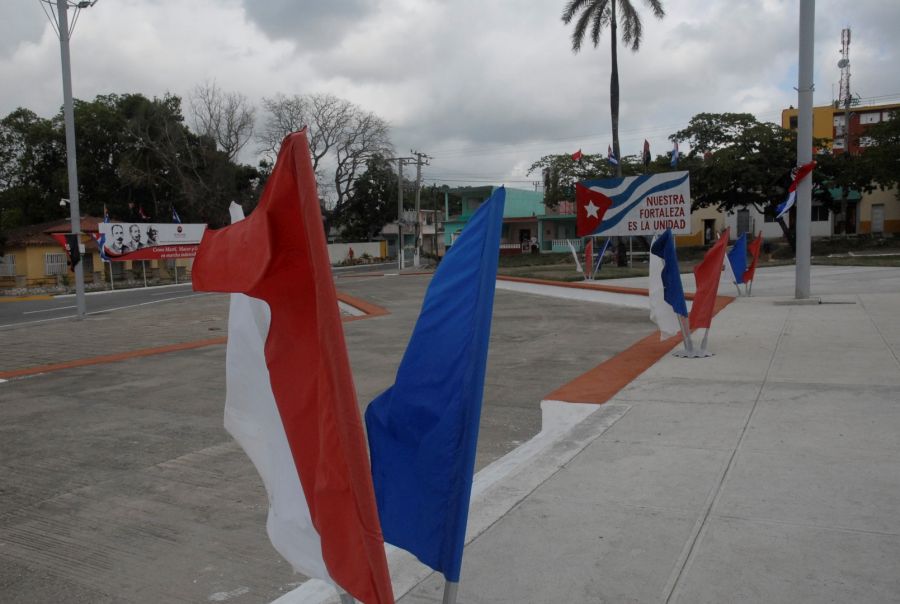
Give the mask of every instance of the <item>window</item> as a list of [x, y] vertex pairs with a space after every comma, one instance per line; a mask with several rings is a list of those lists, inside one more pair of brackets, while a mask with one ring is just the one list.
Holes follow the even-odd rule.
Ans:
[[7, 254], [7, 255], [0, 257], [0, 276], [16, 276], [16, 256], [13, 254]]
[[859, 146], [862, 147], [866, 147], [871, 146], [874, 144], [874, 140], [870, 137], [866, 136], [862, 136], [859, 140]]
[[882, 114], [882, 121], [889, 121], [893, 116], [894, 112], [892, 111], [884, 111]]
[[844, 147], [844, 141], [843, 137], [841, 138], [835, 138], [833, 142], [833, 149], [843, 149]]
[[813, 205], [811, 208], [811, 220], [814, 222], [827, 222], [829, 218], [829, 214], [827, 208], [821, 205]]
[[862, 113], [860, 116], [860, 124], [870, 124], [877, 123], [881, 121], [881, 112], [871, 112], [867, 113]]
[[56, 275], [61, 275], [66, 273], [68, 269], [67, 258], [65, 252], [61, 253], [45, 253], [45, 275], [49, 276]]
[[765, 223], [773, 223], [776, 221], [775, 214], [775, 207], [767, 206], [764, 211], [763, 217]]
[[789, 128], [792, 130], [798, 129], [798, 116], [790, 116], [789, 121]]
[[845, 123], [845, 116], [843, 115], [835, 115], [833, 121], [833, 123], [836, 128], [838, 127], [842, 127]]

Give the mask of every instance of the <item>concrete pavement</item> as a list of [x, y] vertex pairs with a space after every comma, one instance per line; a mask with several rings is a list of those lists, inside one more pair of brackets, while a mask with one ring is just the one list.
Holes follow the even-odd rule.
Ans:
[[[899, 270], [846, 272], [844, 280], [864, 280], [866, 288], [853, 288], [830, 270], [830, 290], [845, 303], [804, 306], [776, 305], [792, 294], [793, 283], [775, 274], [791, 290], [766, 283], [768, 273], [759, 274], [756, 288], [772, 295], [738, 300], [717, 315], [709, 341], [715, 357], [704, 359], [663, 358], [559, 441], [588, 441], [577, 453], [551, 448], [540, 459], [554, 458], [556, 470], [467, 545], [459, 591], [460, 603], [581, 602], [785, 602], [900, 602], [900, 387], [900, 323], [895, 314], [900, 305]], [[434, 573], [399, 599], [404, 604], [440, 602], [442, 579]], [[497, 496], [529, 476], [527, 466], [494, 486]]]

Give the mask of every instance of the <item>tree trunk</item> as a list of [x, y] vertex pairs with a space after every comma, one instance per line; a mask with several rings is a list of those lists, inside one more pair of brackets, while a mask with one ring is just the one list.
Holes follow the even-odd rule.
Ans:
[[777, 220], [783, 232], [783, 234], [787, 240], [792, 250], [796, 253], [796, 242], [794, 234], [789, 228], [786, 223], [783, 217], [777, 218]]
[[620, 100], [619, 81], [617, 59], [617, 25], [615, 8], [616, 6], [616, 0], [610, 1], [611, 12], [610, 23], [611, 45], [611, 69], [610, 92], [611, 121], [613, 142], [613, 152], [619, 163], [615, 167], [615, 173], [616, 177], [621, 177], [622, 173], [621, 168], [621, 159], [619, 139], [619, 110]]

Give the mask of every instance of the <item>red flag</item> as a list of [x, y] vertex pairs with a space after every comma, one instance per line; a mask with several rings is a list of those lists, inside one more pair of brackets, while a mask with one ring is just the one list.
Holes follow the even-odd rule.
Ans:
[[357, 599], [367, 603], [394, 603], [375, 500], [364, 435], [351, 373], [322, 224], [315, 181], [305, 129], [285, 137], [275, 166], [257, 208], [248, 218], [223, 229], [206, 231], [194, 262], [193, 283], [197, 291], [242, 292], [268, 303], [271, 317], [264, 353], [269, 383], [302, 489], [295, 493], [299, 503], [308, 505], [310, 518], [320, 538], [322, 558], [330, 578]]
[[576, 152], [571, 156], [573, 161], [579, 161], [583, 158], [583, 154], [580, 148], [577, 152]]
[[751, 256], [751, 261], [743, 276], [743, 282], [747, 283], [753, 280], [762, 242], [762, 232], [760, 231], [757, 236], [748, 246], [748, 250]]
[[709, 328], [712, 318], [719, 284], [727, 246], [729, 239], [729, 229], [726, 230], [712, 247], [708, 250], [703, 259], [694, 269], [696, 289], [689, 316], [689, 320], [691, 329], [700, 328]]
[[583, 237], [595, 233], [602, 222], [604, 214], [614, 204], [610, 198], [577, 182], [576, 187], [576, 236]]
[[585, 247], [584, 255], [585, 277], [589, 279], [593, 277], [592, 273], [593, 261], [593, 237], [589, 237]]
[[139, 217], [143, 220], [149, 220], [150, 218], [144, 211], [141, 204], [138, 207], [138, 211]]

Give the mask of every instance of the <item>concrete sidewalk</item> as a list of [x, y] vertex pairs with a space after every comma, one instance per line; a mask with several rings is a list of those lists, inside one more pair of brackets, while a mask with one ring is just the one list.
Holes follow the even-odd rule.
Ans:
[[[459, 591], [461, 603], [630, 602], [811, 602], [900, 603], [900, 377], [899, 293], [850, 294], [841, 286], [840, 303], [805, 306], [779, 305], [789, 294], [736, 300], [716, 317], [710, 337], [711, 359], [684, 359], [666, 356], [525, 468], [507, 476], [474, 500], [471, 515], [544, 472], [548, 475], [467, 545]], [[441, 601], [442, 576], [433, 574], [398, 599], [404, 604]]]

